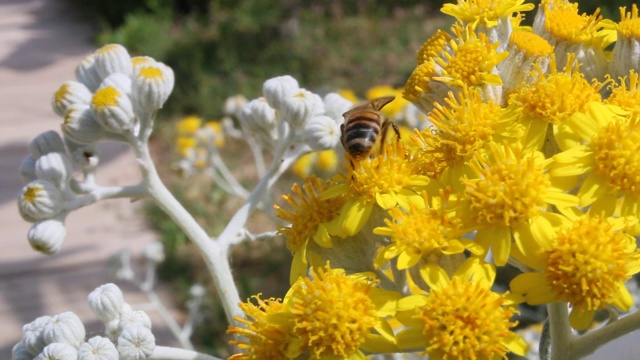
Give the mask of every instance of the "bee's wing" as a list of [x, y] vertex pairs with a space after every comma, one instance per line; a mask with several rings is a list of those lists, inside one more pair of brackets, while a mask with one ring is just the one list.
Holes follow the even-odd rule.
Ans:
[[360, 111], [366, 111], [366, 110], [378, 112], [386, 105], [395, 99], [395, 96], [386, 96], [382, 97], [375, 98], [367, 102], [357, 106], [348, 111], [343, 114], [343, 117], [348, 118], [351, 114], [356, 113]]

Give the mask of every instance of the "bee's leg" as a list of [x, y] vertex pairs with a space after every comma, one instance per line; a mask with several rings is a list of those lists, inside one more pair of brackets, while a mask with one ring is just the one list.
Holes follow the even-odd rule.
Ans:
[[398, 141], [401, 137], [399, 130], [399, 129], [395, 123], [395, 122], [385, 119], [381, 127], [381, 131], [380, 144], [382, 148], [385, 144], [387, 133], [390, 125], [393, 129], [397, 136]]

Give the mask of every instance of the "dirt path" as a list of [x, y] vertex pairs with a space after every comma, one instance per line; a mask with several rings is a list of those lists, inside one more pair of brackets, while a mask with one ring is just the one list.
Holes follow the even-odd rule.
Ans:
[[[135, 254], [155, 239], [155, 235], [147, 229], [137, 207], [125, 200], [102, 202], [72, 213], [66, 221], [68, 235], [62, 250], [55, 256], [47, 257], [32, 251], [25, 236], [30, 225], [19, 217], [16, 204], [16, 195], [22, 186], [17, 168], [27, 153], [27, 145], [32, 138], [46, 130], [59, 130], [60, 119], [51, 111], [50, 100], [53, 93], [65, 80], [73, 79], [73, 72], [80, 60], [94, 50], [91, 40], [92, 27], [73, 16], [74, 12], [66, 3], [54, 0], [5, 0], [0, 3], [0, 105], [0, 230], [0, 320], [0, 359], [10, 359], [11, 348], [20, 339], [22, 325], [42, 315], [50, 315], [69, 310], [75, 311], [86, 324], [89, 335], [101, 330], [97, 318], [91, 313], [86, 301], [87, 294], [96, 287], [109, 281], [105, 272], [107, 256], [123, 249], [131, 249]], [[100, 148], [102, 156], [98, 174], [98, 182], [106, 185], [135, 183], [140, 178], [133, 158], [125, 146], [115, 144], [106, 144]], [[158, 344], [176, 345], [157, 315], [151, 314]], [[146, 302], [146, 298], [130, 286], [122, 284], [126, 301], [133, 305]]]

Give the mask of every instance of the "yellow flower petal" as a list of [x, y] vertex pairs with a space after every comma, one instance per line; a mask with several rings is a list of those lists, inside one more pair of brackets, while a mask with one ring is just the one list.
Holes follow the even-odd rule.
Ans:
[[582, 185], [577, 195], [580, 200], [580, 206], [585, 206], [589, 205], [595, 201], [599, 197], [606, 193], [606, 188], [601, 182], [598, 176], [592, 173], [584, 180]]
[[431, 289], [439, 289], [446, 286], [449, 282], [449, 278], [445, 271], [441, 267], [436, 264], [429, 263], [420, 267], [420, 272], [421, 276]]
[[527, 303], [531, 305], [539, 305], [553, 302], [557, 300], [552, 290], [548, 285], [542, 273], [524, 273], [519, 275], [510, 282], [510, 289], [512, 293], [524, 295]]
[[593, 320], [594, 314], [595, 316], [595, 311], [591, 310], [584, 310], [577, 308], [573, 308], [569, 316], [569, 322], [572, 327], [577, 330], [586, 330], [591, 324]]
[[388, 193], [376, 193], [375, 195], [376, 199], [376, 203], [382, 208], [386, 210], [387, 210], [393, 207], [398, 203], [396, 194], [392, 192]]

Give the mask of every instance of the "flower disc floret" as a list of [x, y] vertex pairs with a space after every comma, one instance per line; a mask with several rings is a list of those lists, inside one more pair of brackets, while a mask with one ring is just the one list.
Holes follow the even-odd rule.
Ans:
[[446, 32], [438, 29], [435, 34], [428, 39], [424, 42], [421, 48], [417, 53], [416, 60], [417, 65], [423, 64], [428, 61], [432, 58], [436, 56], [441, 56], [443, 51], [445, 50], [448, 44], [452, 37]]
[[638, 14], [638, 8], [637, 4], [632, 4], [632, 9], [628, 13], [624, 7], [620, 7], [621, 21], [617, 25], [618, 36], [627, 39], [640, 39], [640, 18]]
[[517, 50], [524, 52], [525, 56], [536, 57], [543, 57], [550, 56], [553, 52], [554, 48], [544, 39], [540, 36], [532, 32], [519, 30], [521, 31], [514, 31], [511, 35], [509, 42], [509, 44], [514, 46]]

